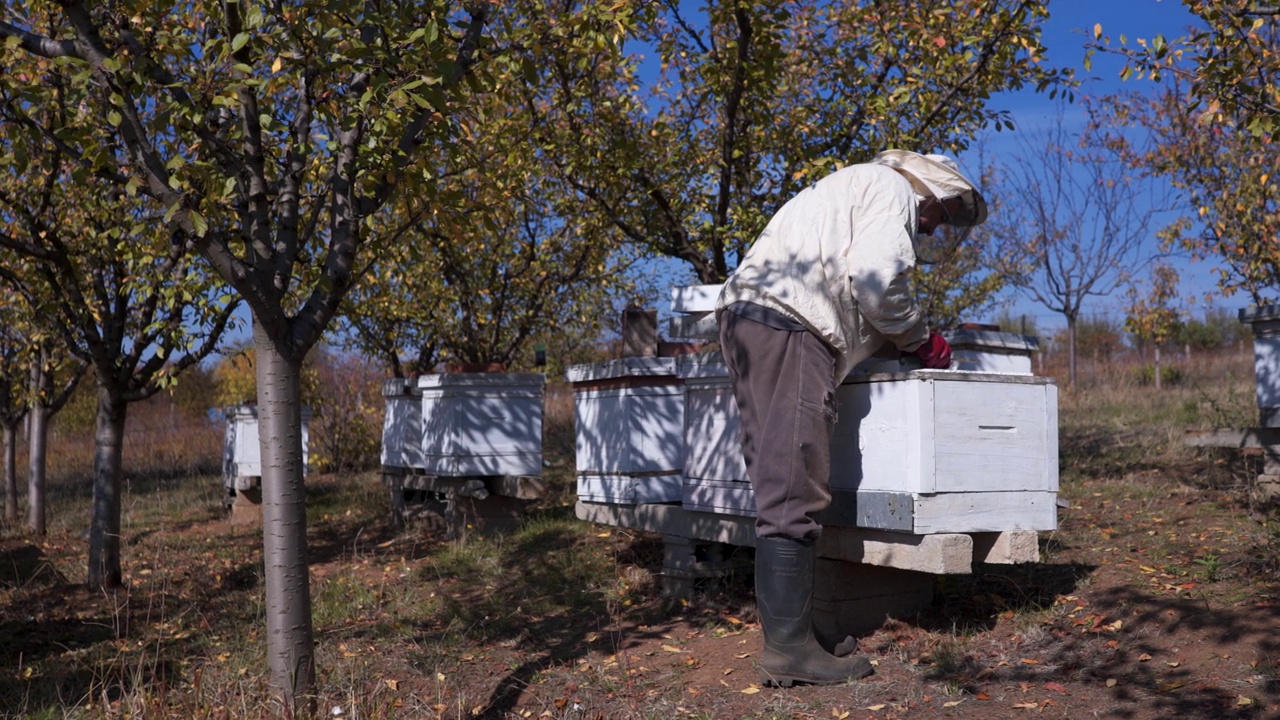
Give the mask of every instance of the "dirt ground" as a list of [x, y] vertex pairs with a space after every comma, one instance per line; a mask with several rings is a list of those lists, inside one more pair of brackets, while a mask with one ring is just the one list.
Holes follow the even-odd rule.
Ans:
[[1084, 481], [1062, 491], [1072, 506], [1061, 513], [1059, 532], [1042, 536], [1042, 563], [1017, 567], [979, 566], [973, 575], [940, 578], [933, 607], [920, 614], [887, 620], [881, 628], [860, 638], [860, 648], [877, 666], [873, 677], [842, 687], [761, 688], [756, 664], [762, 638], [752, 608], [748, 577], [705, 591], [658, 622], [616, 624], [595, 629], [551, 624], [531, 629], [520, 646], [542, 642], [542, 652], [533, 657], [501, 648], [457, 660], [452, 673], [491, 689], [472, 710], [481, 717], [644, 718], [950, 718], [980, 720], [1035, 717], [1152, 720], [1168, 718], [1280, 718], [1280, 535], [1276, 521], [1250, 509], [1243, 487], [1221, 491], [1198, 479], [1213, 475], [1214, 467], [1202, 466], [1170, 471], [1148, 471], [1108, 481]]
[[[1042, 562], [1023, 566], [978, 566], [972, 575], [939, 578], [933, 605], [924, 612], [891, 619], [858, 641], [877, 669], [867, 680], [836, 687], [762, 688], [757, 667], [761, 641], [747, 573], [709, 584], [682, 605], [664, 607], [656, 579], [661, 567], [660, 538], [600, 527], [579, 530], [580, 538], [553, 542], [592, 543], [638, 591], [613, 606], [595, 602], [533, 613], [519, 599], [491, 582], [469, 582], [465, 571], [431, 574], [432, 554], [442, 541], [408, 542], [391, 528], [319, 523], [313, 541], [313, 595], [319, 598], [339, 587], [376, 587], [387, 598], [393, 585], [414, 583], [424, 602], [486, 608], [473, 615], [398, 608], [397, 632], [375, 631], [378, 615], [344, 617], [316, 601], [321, 684], [331, 688], [348, 681], [354, 688], [323, 700], [330, 717], [483, 718], [800, 718], [1005, 720], [1011, 718], [1280, 718], [1280, 519], [1247, 502], [1246, 487], [1206, 481], [1216, 470], [1209, 464], [1064, 484], [1059, 531], [1042, 535]], [[29, 569], [75, 566], [81, 543], [57, 536], [44, 543], [7, 537], [0, 546], [7, 570], [0, 638], [5, 674], [0, 716], [18, 717], [33, 704], [12, 699], [90, 648], [113, 644], [123, 655], [140, 636], [159, 658], [163, 647], [180, 647], [185, 658], [172, 662], [173, 693], [203, 693], [196, 704], [211, 717], [244, 717], [200, 682], [236, 660], [226, 618], [233, 617], [252, 647], [261, 619], [247, 598], [259, 593], [252, 554], [225, 562], [210, 554], [205, 567], [176, 566], [149, 545], [168, 533], [170, 545], [184, 537], [249, 542], [253, 534], [210, 516], [128, 539], [133, 577], [165, 573], [160, 592], [136, 593], [122, 613], [119, 598], [86, 592], [70, 578], [43, 578]], [[504, 572], [508, 579], [538, 573], [540, 560], [563, 548], [535, 538]], [[57, 680], [74, 708], [80, 681], [68, 673]], [[103, 715], [128, 716], [119, 699], [103, 698]], [[194, 706], [152, 696], [152, 707], [186, 708]], [[246, 685], [262, 678], [240, 670]]]

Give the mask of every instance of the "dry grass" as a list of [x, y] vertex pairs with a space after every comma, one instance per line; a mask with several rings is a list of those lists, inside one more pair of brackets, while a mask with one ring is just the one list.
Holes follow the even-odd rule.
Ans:
[[[447, 543], [416, 530], [393, 531], [385, 492], [374, 473], [319, 475], [308, 479], [312, 588], [321, 712], [359, 718], [513, 717], [516, 710], [549, 717], [732, 717], [737, 694], [716, 695], [716, 680], [706, 684], [703, 705], [682, 694], [692, 667], [664, 674], [653, 670], [664, 657], [672, 614], [662, 608], [654, 572], [662, 563], [658, 539], [586, 525], [572, 518], [573, 398], [567, 385], [548, 384], [543, 437], [552, 492], [515, 534]], [[86, 554], [80, 536], [88, 514], [89, 436], [61, 433], [53, 439], [50, 537], [35, 542], [9, 535], [0, 554], [0, 717], [69, 718], [273, 718], [282, 712], [272, 700], [264, 669], [261, 531], [227, 524], [221, 517], [221, 482], [213, 473], [221, 453], [221, 428], [158, 413], [131, 417], [124, 502], [125, 560], [129, 589], [108, 596], [80, 589]], [[1256, 422], [1251, 359], [1228, 356], [1182, 366], [1182, 382], [1158, 393], [1140, 384], [1136, 365], [1114, 365], [1078, 388], [1060, 388], [1064, 496], [1125, 502], [1142, 522], [1144, 496], [1185, 491], [1180, 475], [1145, 484], [1131, 479], [1143, 469], [1198, 464], [1225, 483], [1246, 481], [1249, 473], [1225, 454], [1186, 448], [1180, 439], [1186, 427], [1241, 426]], [[990, 632], [990, 603], [1010, 614], [1020, 643], [1050, 642], [1049, 631], [1071, 626], [1058, 593], [1065, 587], [1088, 589], [1082, 566], [1045, 564], [941, 581], [937, 594], [949, 624], [927, 630], [899, 623], [882, 632], [884, 682], [842, 689], [841, 702], [852, 708], [882, 704], [890, 687], [900, 702], [923, 702], [928, 694], [969, 699], [975, 661], [993, 652], [1012, 653], [1010, 635]], [[745, 632], [724, 617], [749, 618], [750, 583], [737, 583], [703, 596], [682, 612], [698, 633]], [[832, 715], [797, 692], [758, 695], [754, 718]], [[1202, 580], [1243, 571], [1206, 561], [1190, 568]], [[655, 653], [626, 655], [627, 645], [644, 641]], [[579, 711], [559, 703], [569, 696], [582, 699]], [[1174, 554], [1166, 548], [1148, 563]]]

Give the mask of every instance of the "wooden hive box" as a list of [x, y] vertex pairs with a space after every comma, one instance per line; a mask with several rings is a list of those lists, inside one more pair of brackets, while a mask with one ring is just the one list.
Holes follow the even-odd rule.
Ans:
[[1261, 427], [1280, 427], [1280, 304], [1241, 309], [1238, 314], [1239, 320], [1251, 327], [1254, 347], [1256, 394]]
[[578, 498], [586, 501], [625, 504], [679, 502], [681, 498], [680, 474], [684, 457], [684, 393], [682, 381], [675, 374], [675, 359], [662, 357], [630, 357], [599, 363], [571, 366], [565, 376], [574, 389], [576, 466]]
[[741, 451], [740, 438], [741, 423], [726, 367], [719, 351], [686, 356], [678, 358], [678, 373], [685, 381], [685, 460], [682, 503], [686, 508], [699, 511], [753, 516], [755, 512], [754, 500]]
[[429, 475], [448, 477], [513, 475], [540, 475], [542, 470], [542, 426], [544, 375], [535, 373], [449, 373], [419, 376], [416, 387], [421, 396], [422, 469]]
[[953, 351], [952, 369], [957, 370], [990, 373], [1032, 375], [1032, 356], [1038, 349], [1039, 344], [1037, 338], [990, 330], [961, 329], [943, 332]]
[[921, 534], [1018, 530], [1050, 530], [1056, 528], [1056, 495], [1058, 488], [1057, 393], [1051, 379], [1032, 376], [928, 370], [905, 373], [853, 376], [836, 391], [840, 415], [833, 434], [831, 486], [835, 497], [856, 496], [856, 502], [833, 503], [828, 522]]
[[718, 328], [714, 314], [715, 307], [723, 285], [696, 285], [672, 288], [671, 297], [671, 311], [675, 314], [670, 319], [668, 325], [668, 336], [674, 338], [696, 339], [718, 341]]
[[[1056, 525], [1057, 459], [1057, 393], [1051, 380], [1028, 375], [916, 370], [908, 372], [853, 373], [838, 389], [839, 418], [833, 434], [831, 484], [834, 502], [822, 519], [827, 524], [909, 532], [919, 534], [1054, 529]], [[686, 456], [683, 505], [691, 510], [754, 516], [754, 501], [738, 441], [740, 422], [725, 368], [716, 352], [682, 360], [680, 372], [686, 383]], [[874, 368], [898, 366], [878, 358], [869, 365]]]
[[[226, 420], [224, 439], [223, 468], [224, 485], [235, 490], [246, 490], [259, 486], [261, 474], [261, 453], [258, 429], [258, 413], [256, 404], [244, 404], [223, 409]], [[304, 474], [307, 468], [308, 457], [309, 423], [312, 414], [309, 408], [302, 408], [302, 445]]]
[[393, 378], [384, 381], [382, 391], [385, 401], [384, 423], [380, 456], [383, 467], [412, 469], [424, 467], [425, 462], [422, 450], [422, 430], [421, 426], [422, 402], [416, 379], [408, 378]]

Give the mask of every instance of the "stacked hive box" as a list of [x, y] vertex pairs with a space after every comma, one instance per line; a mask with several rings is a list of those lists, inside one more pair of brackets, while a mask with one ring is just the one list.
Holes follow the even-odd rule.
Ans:
[[681, 495], [681, 469], [683, 461], [684, 404], [682, 382], [675, 376], [675, 359], [659, 357], [629, 357], [611, 361], [570, 367], [565, 377], [574, 387], [577, 489], [579, 498], [585, 501], [624, 504], [679, 502]]
[[[247, 490], [260, 486], [261, 460], [257, 406], [252, 403], [225, 408], [226, 425], [224, 439], [223, 472], [225, 486], [231, 490]], [[305, 474], [308, 457], [309, 423], [312, 412], [307, 408], [302, 408], [302, 441], [303, 463]]]
[[[823, 519], [826, 524], [927, 534], [1052, 529], [1056, 526], [1057, 458], [1056, 388], [1049, 379], [1030, 376], [1030, 353], [1035, 343], [1021, 336], [988, 331], [955, 333], [959, 367], [999, 368], [1001, 372], [915, 370], [896, 359], [874, 358], [858, 367], [837, 390], [839, 417], [833, 434], [831, 483], [833, 502]], [[686, 456], [683, 505], [693, 511], [754, 516], [754, 500], [738, 444], [740, 422], [723, 362], [718, 352], [681, 358], [678, 370], [686, 385]]]
[[[926, 371], [892, 353], [866, 361], [837, 389], [840, 417], [833, 436], [832, 506], [822, 520], [827, 526], [818, 547], [825, 582], [815, 588], [815, 623], [831, 636], [875, 625], [887, 614], [905, 613], [929, 603], [936, 574], [971, 572], [973, 562], [1018, 563], [1037, 559], [1036, 531], [1056, 525], [1057, 454], [1056, 392], [1051, 380], [1030, 376], [1031, 339], [985, 331], [952, 333], [957, 371]], [[720, 352], [677, 357], [674, 374], [684, 383], [684, 456], [680, 504], [622, 504], [595, 497], [580, 497], [578, 516], [592, 521], [662, 533], [664, 540], [664, 591], [674, 595], [686, 595], [699, 575], [726, 570], [733, 546], [754, 545], [754, 499], [739, 446], [740, 421]], [[718, 333], [712, 310], [720, 287], [677, 288], [672, 295], [671, 337], [716, 341]]]
[[544, 375], [528, 373], [453, 373], [424, 375], [418, 378], [417, 390], [421, 398], [421, 435], [422, 469], [426, 474], [444, 477], [540, 475], [542, 467], [542, 423]]
[[384, 467], [405, 469], [422, 468], [425, 462], [422, 452], [422, 400], [417, 388], [417, 379], [393, 378], [384, 381], [382, 391], [385, 401], [384, 424], [381, 451], [381, 463]]
[[383, 390], [386, 406], [381, 453], [384, 480], [390, 491], [394, 520], [401, 522], [412, 517], [423, 521], [427, 526], [457, 537], [470, 527], [482, 530], [509, 529], [517, 524], [527, 502], [542, 496], [542, 423], [544, 375], [524, 373], [448, 373], [385, 381]]
[[[223, 461], [224, 505], [232, 514], [232, 523], [260, 521], [261, 516], [261, 457], [257, 406], [253, 404], [244, 404], [223, 409], [226, 420]], [[310, 408], [302, 408], [302, 435], [303, 473], [307, 472], [309, 435]]]

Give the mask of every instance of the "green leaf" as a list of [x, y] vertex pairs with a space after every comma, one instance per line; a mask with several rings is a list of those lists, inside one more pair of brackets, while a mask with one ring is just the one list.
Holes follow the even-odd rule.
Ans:
[[249, 34], [245, 32], [240, 32], [232, 39], [231, 46], [232, 52], [237, 52], [247, 44], [250, 38]]

